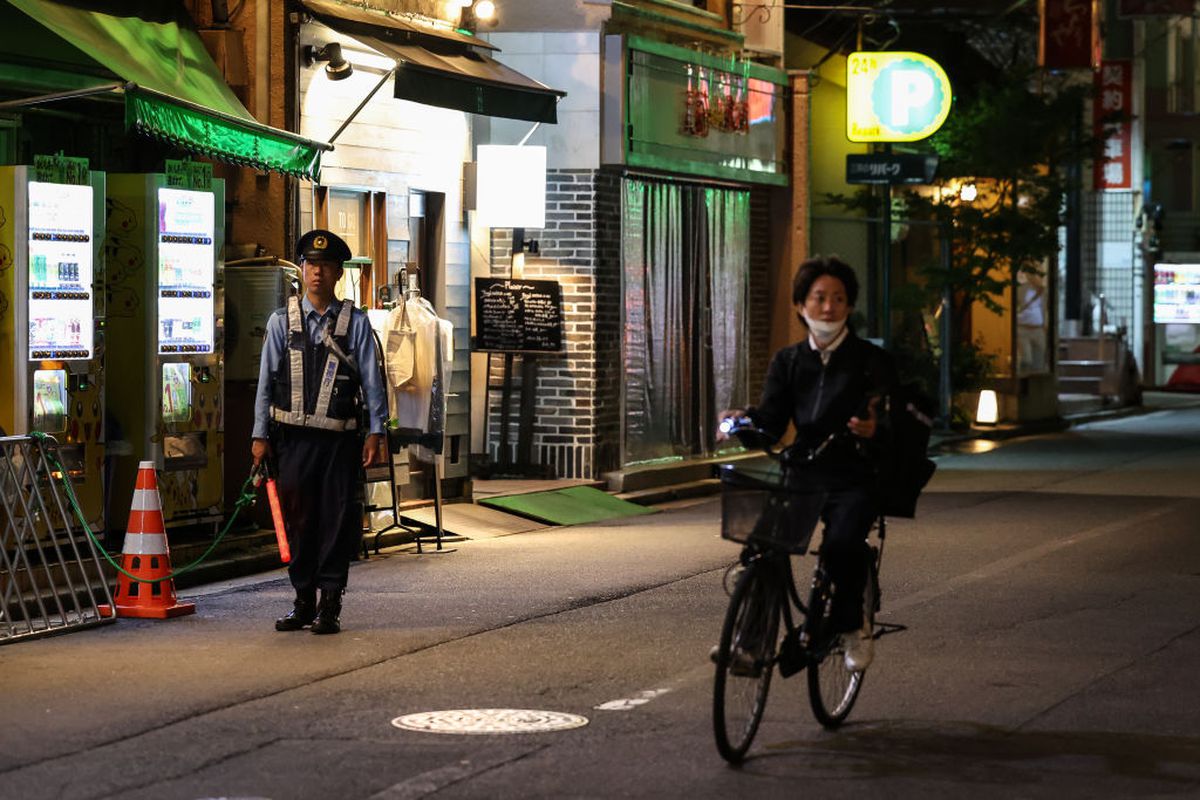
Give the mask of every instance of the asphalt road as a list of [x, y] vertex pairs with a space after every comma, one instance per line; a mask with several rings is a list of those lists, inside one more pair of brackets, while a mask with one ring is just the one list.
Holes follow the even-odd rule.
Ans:
[[[812, 720], [801, 677], [774, 683], [764, 725], [743, 768], [726, 767], [713, 747], [710, 717], [712, 668], [706, 658], [725, 610], [722, 576], [737, 550], [718, 536], [715, 498], [677, 504], [650, 518], [458, 543], [453, 554], [418, 556], [397, 552], [354, 565], [339, 637], [275, 633], [271, 621], [291, 604], [283, 573], [188, 591], [199, 613], [167, 622], [124, 620], [109, 626], [0, 648], [0, 798], [111, 798], [716, 797], [1200, 797], [1200, 694], [1193, 679], [1200, 653], [1200, 408], [1143, 415], [1010, 442], [988, 453], [946, 455], [914, 521], [893, 520], [883, 569], [884, 618], [908, 629], [881, 639], [859, 703], [841, 731], [826, 733]], [[533, 709], [583, 715], [588, 725], [560, 732], [512, 735], [443, 735], [400, 730], [391, 721], [414, 712], [481, 708]]]

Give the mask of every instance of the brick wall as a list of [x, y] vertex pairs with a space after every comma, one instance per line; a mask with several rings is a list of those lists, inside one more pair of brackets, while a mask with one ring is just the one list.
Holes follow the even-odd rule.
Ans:
[[[525, 236], [539, 240], [540, 253], [525, 256], [524, 278], [556, 280], [562, 285], [565, 357], [538, 356], [532, 460], [549, 468], [559, 477], [590, 478], [598, 474], [595, 463], [596, 349], [596, 171], [584, 169], [561, 169], [547, 172], [546, 227], [541, 230], [526, 229]], [[507, 276], [512, 244], [510, 229], [493, 231], [491, 259], [494, 275]], [[489, 404], [488, 451], [493, 459], [499, 458], [502, 393], [493, 390]], [[515, 461], [521, 382], [520, 355], [514, 367], [508, 443]], [[491, 385], [502, 385], [503, 356], [492, 356]]]
[[621, 398], [624, 390], [622, 348], [622, 327], [623, 309], [621, 247], [621, 193], [622, 181], [618, 170], [603, 170], [596, 174], [596, 204], [595, 209], [596, 231], [596, 393], [594, 425], [595, 435], [594, 460], [597, 475], [620, 468]]
[[750, 316], [749, 373], [749, 398], [751, 403], [758, 403], [771, 356], [772, 300], [772, 229], [770, 213], [771, 205], [770, 190], [758, 188], [751, 191], [750, 215], [750, 269], [749, 284], [750, 304], [753, 311]]
[[[589, 170], [549, 170], [547, 177], [547, 221], [545, 230], [526, 230], [526, 237], [539, 240], [540, 254], [526, 256], [524, 277], [559, 280], [562, 287], [567, 358], [539, 357], [538, 364], [532, 457], [535, 463], [549, 466], [558, 477], [594, 478], [621, 467], [620, 454], [622, 376], [621, 173], [615, 169]], [[751, 195], [751, 301], [750, 382], [750, 400], [757, 402], [770, 356], [771, 259], [770, 196], [768, 190], [754, 190]], [[490, 246], [493, 275], [507, 275], [512, 231], [496, 229]], [[487, 449], [494, 460], [499, 458], [501, 391], [490, 394]], [[518, 434], [521, 370], [518, 357], [514, 367], [508, 443], [514, 459]], [[503, 356], [492, 356], [491, 386], [499, 387], [503, 379]]]

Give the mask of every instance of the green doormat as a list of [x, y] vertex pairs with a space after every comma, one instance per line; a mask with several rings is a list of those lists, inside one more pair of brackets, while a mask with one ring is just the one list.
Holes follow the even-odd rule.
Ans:
[[479, 504], [489, 506], [554, 525], [571, 525], [602, 521], [622, 517], [652, 514], [655, 510], [619, 499], [593, 487], [578, 486], [566, 489], [498, 497], [480, 500]]

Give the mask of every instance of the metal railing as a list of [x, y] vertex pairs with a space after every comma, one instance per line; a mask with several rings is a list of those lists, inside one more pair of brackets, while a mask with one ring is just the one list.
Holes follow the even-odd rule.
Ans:
[[64, 488], [71, 476], [59, 472], [56, 442], [51, 436], [0, 436], [0, 644], [115, 621], [115, 617], [102, 615], [100, 605], [112, 605], [112, 596], [95, 545], [73, 514], [71, 502]]

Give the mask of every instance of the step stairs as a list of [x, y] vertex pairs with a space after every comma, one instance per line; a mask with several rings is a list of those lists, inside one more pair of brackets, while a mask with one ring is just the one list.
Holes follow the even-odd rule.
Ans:
[[1063, 337], [1059, 339], [1057, 369], [1057, 386], [1060, 395], [1089, 395], [1099, 397], [1105, 394], [1106, 379], [1115, 368], [1118, 355], [1123, 344], [1119, 339], [1108, 335], [1088, 337]]

